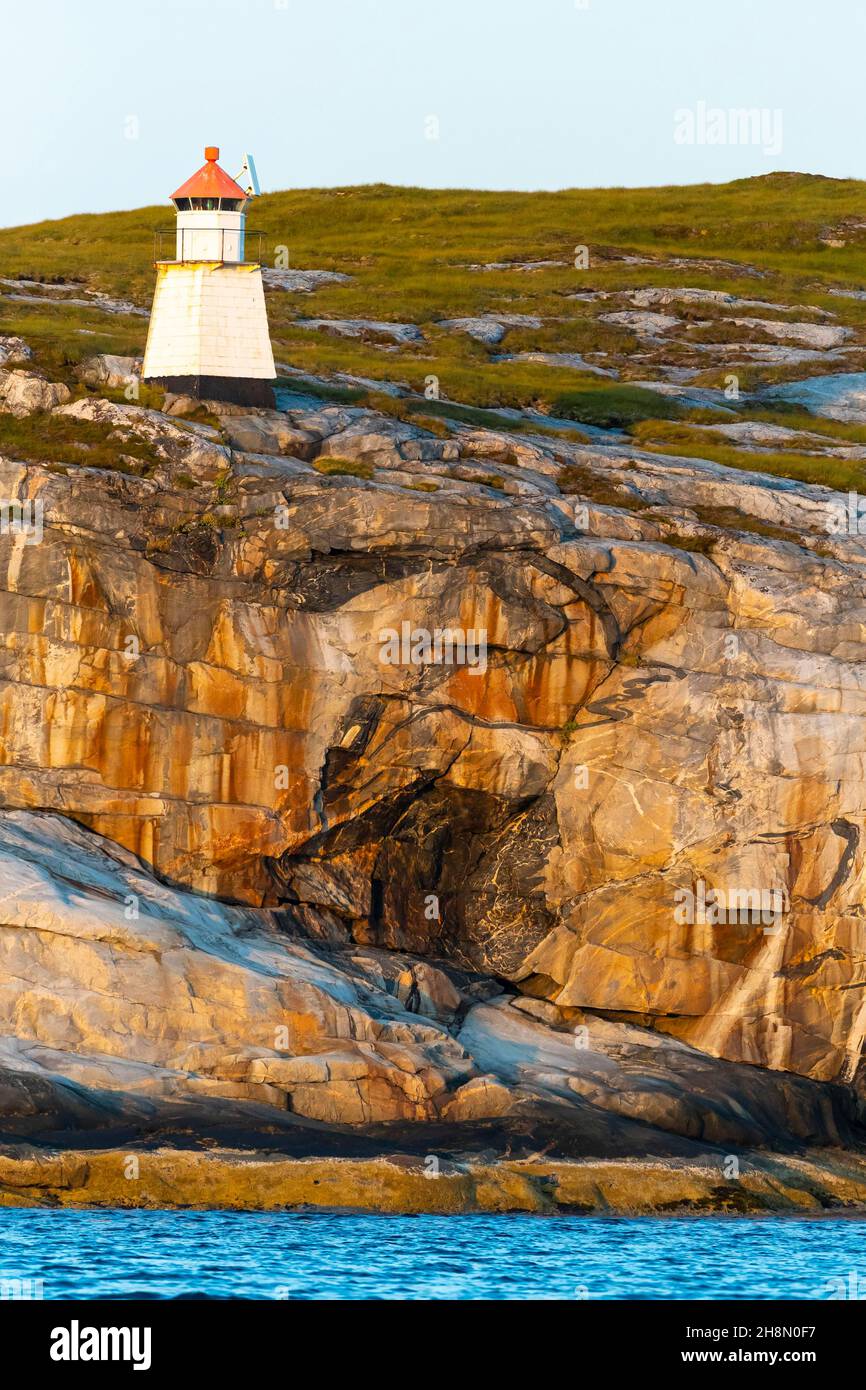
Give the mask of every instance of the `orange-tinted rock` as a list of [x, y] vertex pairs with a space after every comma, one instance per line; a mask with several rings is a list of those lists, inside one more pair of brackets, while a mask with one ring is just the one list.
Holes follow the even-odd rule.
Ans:
[[[280, 450], [302, 444], [306, 459], [232, 451], [213, 430], [140, 409], [87, 399], [60, 408], [60, 416], [102, 422], [123, 439], [146, 438], [155, 460], [143, 478], [82, 467], [65, 472], [0, 459], [3, 492], [42, 502], [45, 536], [0, 535], [0, 802], [63, 813], [136, 853], [163, 878], [245, 904], [293, 903], [312, 935], [439, 956], [504, 977], [560, 1007], [629, 1016], [721, 1056], [826, 1079], [855, 1077], [866, 1026], [861, 994], [866, 805], [866, 582], [858, 540], [826, 539], [827, 493], [688, 461], [525, 439], [511, 456], [489, 432], [439, 441], [407, 424], [338, 406], [275, 420], [253, 416], [249, 439]], [[484, 663], [408, 664], [383, 660], [383, 633], [409, 628], [484, 632]], [[716, 920], [680, 912], [682, 896], [781, 895], [778, 921]], [[654, 508], [628, 512], [556, 495], [553, 479], [568, 460]], [[794, 544], [670, 517], [706, 504], [787, 529]], [[520, 494], [505, 496], [448, 474], [459, 449], [476, 461], [487, 448]], [[375, 458], [376, 480], [317, 474], [308, 461], [330, 436], [341, 458]], [[374, 1070], [339, 1104], [359, 1115], [391, 1084], [389, 1068]], [[400, 1113], [430, 1104], [411, 1084], [395, 1100]], [[440, 492], [413, 491], [405, 477], [442, 480]], [[233, 439], [244, 443], [243, 417], [234, 416]]]

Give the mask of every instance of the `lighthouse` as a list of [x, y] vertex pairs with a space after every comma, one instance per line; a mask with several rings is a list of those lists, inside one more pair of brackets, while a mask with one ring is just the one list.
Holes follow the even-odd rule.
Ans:
[[156, 259], [157, 278], [141, 379], [157, 383], [178, 394], [259, 406], [274, 406], [274, 362], [270, 340], [260, 264], [245, 260], [245, 226], [248, 201], [258, 192], [254, 164], [248, 155], [237, 183], [219, 166], [219, 148], [205, 148], [205, 164], [171, 196], [176, 213], [175, 260]]

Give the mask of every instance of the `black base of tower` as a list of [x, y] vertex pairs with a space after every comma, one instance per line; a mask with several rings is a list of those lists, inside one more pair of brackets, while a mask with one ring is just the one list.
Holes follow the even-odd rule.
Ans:
[[145, 379], [153, 384], [160, 385], [168, 392], [203, 400], [213, 400], [265, 408], [275, 408], [275, 399], [273, 383], [265, 379], [238, 378], [211, 376], [196, 376], [190, 375], [152, 378]]

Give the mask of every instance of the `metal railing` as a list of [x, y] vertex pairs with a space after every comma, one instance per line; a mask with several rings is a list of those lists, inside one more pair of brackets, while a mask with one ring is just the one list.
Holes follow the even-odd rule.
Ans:
[[[263, 254], [263, 242], [264, 232], [246, 230], [242, 233], [237, 229], [204, 226], [188, 228], [158, 228], [154, 230], [153, 261], [182, 261], [188, 258], [184, 253], [185, 239], [203, 233], [211, 235], [218, 233], [220, 237], [219, 246], [220, 254], [213, 256], [190, 256], [189, 259], [202, 259], [234, 263], [244, 262], [261, 263]], [[242, 239], [244, 246], [244, 255], [240, 259], [236, 256], [225, 257], [226, 237], [233, 238], [233, 247]], [[255, 255], [249, 254], [251, 240], [255, 249]], [[180, 256], [177, 255], [178, 237], [180, 237]]]

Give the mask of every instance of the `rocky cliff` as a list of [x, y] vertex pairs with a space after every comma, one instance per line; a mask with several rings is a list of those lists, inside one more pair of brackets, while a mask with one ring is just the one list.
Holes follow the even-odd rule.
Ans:
[[[831, 524], [847, 500], [824, 488], [567, 433], [425, 427], [366, 409], [294, 397], [275, 413], [214, 407], [207, 421], [96, 396], [37, 399], [17, 386], [6, 393], [80, 441], [80, 463], [0, 457], [0, 492], [40, 526], [4, 525], [0, 541], [0, 850], [3, 854], [0, 1007], [5, 1073], [4, 1128], [30, 1136], [78, 1127], [199, 1123], [334, 1126], [500, 1124], [580, 1153], [695, 1152], [691, 1144], [855, 1143], [863, 1036], [866, 710], [864, 544]], [[96, 430], [109, 441], [116, 466], [87, 466]]]
[[698, 1208], [810, 1208], [861, 1201], [866, 1193], [866, 1161], [859, 1153], [859, 1110], [849, 1089], [711, 1059], [685, 1043], [587, 1013], [578, 1029], [564, 1028], [551, 1007], [505, 992], [495, 979], [371, 947], [331, 950], [293, 934], [280, 911], [234, 907], [159, 883], [129, 853], [53, 814], [0, 812], [0, 1125], [0, 1203], [271, 1206], [303, 1202], [405, 1209]]

